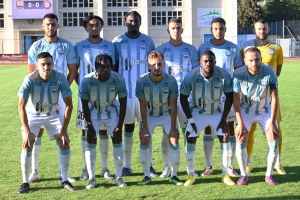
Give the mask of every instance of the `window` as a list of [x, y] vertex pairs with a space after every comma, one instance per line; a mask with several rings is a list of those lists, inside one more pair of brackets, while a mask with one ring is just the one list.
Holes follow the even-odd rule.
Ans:
[[182, 11], [155, 11], [157, 12], [152, 12], [152, 17], [151, 15], [152, 22], [152, 26], [166, 26], [168, 23], [169, 19], [174, 18], [180, 18], [182, 21]]
[[107, 7], [138, 7], [138, 0], [107, 0]]
[[110, 26], [123, 26], [124, 24], [124, 16], [128, 13], [126, 12], [107, 12], [107, 25]]
[[159, 6], [163, 6], [174, 7], [172, 6], [178, 7], [182, 7], [182, 0], [152, 0], [152, 6], [155, 7]]
[[88, 16], [93, 14], [93, 12], [64, 12], [63, 15], [63, 26], [66, 27], [75, 27], [82, 26], [84, 18]]
[[80, 7], [78, 8], [84, 7], [88, 7], [86, 8], [93, 7], [93, 0], [63, 0], [62, 2], [63, 8], [75, 8]]
[[4, 28], [4, 14], [1, 13], [0, 16], [0, 28]]
[[4, 9], [4, 5], [3, 0], [0, 0], [0, 9]]

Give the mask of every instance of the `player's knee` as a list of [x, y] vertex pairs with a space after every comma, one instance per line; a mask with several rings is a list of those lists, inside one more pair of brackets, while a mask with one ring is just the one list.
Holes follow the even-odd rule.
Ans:
[[205, 128], [205, 134], [207, 135], [211, 135], [211, 128], [209, 126]]
[[132, 124], [126, 124], [124, 125], [125, 129], [125, 132], [133, 132], [134, 130], [134, 123]]
[[82, 130], [82, 136], [85, 137], [86, 135], [86, 130]]
[[191, 144], [195, 144], [197, 139], [196, 137], [190, 137], [186, 139], [187, 142]]
[[279, 139], [278, 135], [272, 132], [269, 132], [265, 133], [265, 134], [268, 142], [272, 142], [278, 139]]
[[60, 139], [57, 140], [57, 141], [60, 148], [60, 149], [65, 150], [69, 149], [70, 148], [69, 144], [65, 142], [64, 144], [63, 141]]
[[150, 138], [151, 140], [150, 136], [143, 136], [145, 137], [141, 137], [140, 140], [140, 144], [144, 146], [149, 146], [150, 142]]
[[174, 145], [178, 144], [179, 140], [179, 137], [175, 137], [171, 136], [169, 140], [170, 144]]

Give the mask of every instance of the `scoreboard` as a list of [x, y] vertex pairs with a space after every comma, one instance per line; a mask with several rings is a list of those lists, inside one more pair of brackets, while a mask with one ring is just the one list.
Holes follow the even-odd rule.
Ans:
[[53, 0], [41, 0], [37, 1], [27, 0], [12, 0], [12, 18], [15, 19], [41, 19], [43, 18], [45, 14], [54, 12], [53, 11]]

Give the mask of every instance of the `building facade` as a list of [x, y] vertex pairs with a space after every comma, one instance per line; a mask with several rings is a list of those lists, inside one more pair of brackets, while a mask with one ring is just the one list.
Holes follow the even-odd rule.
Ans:
[[[168, 19], [177, 17], [181, 18], [183, 23], [183, 40], [193, 45], [197, 48], [203, 42], [211, 37], [210, 28], [210, 20], [216, 17], [223, 17], [227, 23], [226, 39], [236, 43], [237, 41], [237, 0], [212, 0], [208, 1], [202, 0], [42, 0], [38, 1], [24, 0], [0, 0], [0, 54], [17, 54], [26, 53], [33, 42], [43, 37], [42, 20], [42, 16], [50, 11], [58, 15], [59, 21], [59, 36], [68, 40], [74, 44], [88, 36], [82, 26], [82, 22], [85, 17], [90, 14], [98, 15], [104, 19], [104, 27], [101, 33], [102, 38], [110, 41], [116, 36], [123, 33], [127, 30], [124, 24], [124, 15], [128, 12], [134, 10], [140, 13], [142, 17], [141, 32], [145, 33], [153, 38], [156, 46], [168, 41], [169, 37], [167, 31]], [[41, 8], [42, 15], [38, 17], [32, 15], [40, 9]]]

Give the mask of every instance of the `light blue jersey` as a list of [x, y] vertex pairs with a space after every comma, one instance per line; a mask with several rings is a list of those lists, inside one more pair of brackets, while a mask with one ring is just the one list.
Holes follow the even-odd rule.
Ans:
[[94, 44], [88, 41], [88, 39], [85, 39], [75, 44], [74, 48], [75, 48], [77, 60], [77, 64], [79, 65], [79, 86], [80, 84], [80, 80], [86, 75], [90, 73], [95, 71], [95, 60], [96, 56], [100, 54], [104, 54], [109, 55], [112, 59], [113, 62], [112, 65], [116, 65], [115, 53], [115, 49], [114, 45], [110, 42], [103, 39], [100, 43], [96, 44]]
[[200, 67], [195, 68], [186, 75], [183, 82], [181, 86], [181, 90], [180, 90], [183, 95], [187, 95], [189, 96], [192, 92], [192, 97], [190, 103], [191, 111], [196, 110], [201, 114], [212, 114], [216, 112], [222, 113], [222, 111], [219, 106], [221, 99], [222, 92], [227, 93], [232, 92], [232, 81], [229, 73], [223, 69], [219, 67], [215, 66], [214, 69], [214, 73], [212, 77], [208, 79], [204, 78], [201, 72], [201, 65]]
[[202, 52], [206, 50], [210, 50], [215, 53], [216, 59], [216, 65], [226, 70], [232, 76], [234, 69], [234, 67], [237, 67], [242, 66], [243, 62], [242, 61], [242, 57], [240, 51], [240, 50], [237, 45], [229, 41], [225, 40], [224, 44], [219, 46], [216, 46], [211, 43], [211, 41], [206, 42], [200, 45], [198, 49], [199, 56], [201, 56]]
[[133, 98], [135, 96], [135, 92], [136, 82], [140, 76], [148, 72], [148, 55], [151, 51], [155, 49], [155, 46], [152, 38], [142, 33], [141, 33], [139, 37], [135, 39], [131, 39], [126, 36], [126, 34], [123, 34], [113, 39], [114, 44], [116, 49], [116, 60], [119, 60], [119, 73], [125, 80], [129, 98]]
[[22, 85], [19, 90], [18, 95], [21, 98], [28, 100], [28, 105], [26, 108], [27, 114], [34, 116], [50, 116], [56, 114], [60, 114], [58, 108], [58, 100], [61, 92], [62, 98], [64, 98], [72, 96], [72, 93], [66, 78], [63, 74], [55, 70], [52, 71], [49, 81], [45, 82], [40, 78], [39, 71], [37, 70], [32, 73], [26, 76], [24, 80]]
[[164, 54], [165, 68], [165, 72], [175, 77], [176, 80], [178, 84], [179, 88], [186, 74], [194, 67], [200, 66], [199, 65], [199, 56], [197, 51], [195, 47], [189, 44], [183, 42], [181, 46], [176, 47], [171, 45], [170, 42], [168, 42], [156, 48], [156, 49]]
[[91, 119], [111, 119], [119, 116], [119, 103], [116, 99], [117, 94], [119, 98], [127, 97], [127, 92], [124, 78], [115, 72], [112, 72], [108, 81], [104, 82], [99, 81], [94, 71], [84, 77], [81, 83], [79, 93], [79, 97], [85, 100], [89, 100]]
[[169, 115], [170, 113], [170, 98], [178, 98], [178, 87], [176, 83], [176, 81], [174, 77], [168, 74], [164, 73], [161, 81], [157, 83], [152, 82], [150, 78], [150, 73], [148, 72], [140, 77], [137, 82], [136, 85], [136, 97], [140, 99], [146, 99], [147, 105], [147, 112], [149, 116], [162, 116]]
[[270, 89], [278, 89], [278, 83], [277, 76], [273, 68], [269, 66], [262, 64], [260, 68], [259, 74], [255, 76], [251, 76], [248, 72], [246, 65], [242, 67], [235, 70], [233, 76], [233, 93], [241, 93], [241, 108], [244, 110], [243, 113], [250, 114], [254, 114], [259, 115], [265, 113], [271, 113], [271, 104]]
[[43, 38], [32, 44], [28, 52], [28, 64], [36, 64], [36, 59], [38, 54], [42, 52], [48, 52], [52, 55], [54, 64], [54, 69], [62, 73], [66, 76], [67, 76], [67, 65], [70, 64], [75, 64], [76, 62], [76, 54], [73, 45], [69, 42], [68, 41], [58, 37], [58, 41], [54, 43], [49, 43]]

